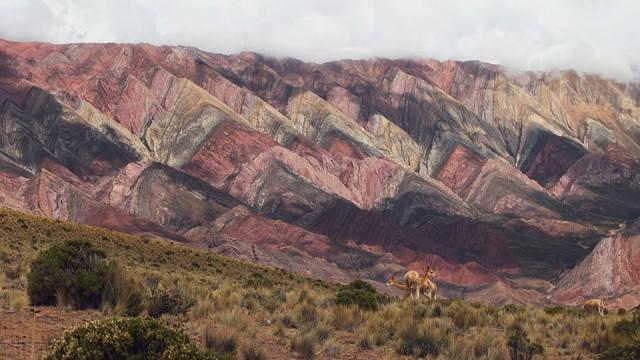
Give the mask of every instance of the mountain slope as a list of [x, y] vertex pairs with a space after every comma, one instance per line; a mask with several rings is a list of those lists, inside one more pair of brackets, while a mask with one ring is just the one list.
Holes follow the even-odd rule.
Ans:
[[[587, 278], [568, 275], [618, 223], [632, 223], [640, 214], [640, 111], [636, 87], [573, 72], [507, 74], [502, 67], [475, 62], [376, 59], [313, 64], [291, 59], [276, 59], [250, 53], [225, 56], [184, 47], [155, 47], [150, 45], [17, 43], [0, 40], [0, 196], [3, 205], [32, 213], [135, 233], [147, 233], [337, 282], [360, 276], [380, 281], [409, 267], [423, 269], [427, 263], [435, 265], [446, 293], [487, 301], [542, 302], [548, 296], [569, 302], [600, 294], [593, 288], [583, 286], [569, 295], [546, 294], [560, 278], [557, 292]], [[627, 286], [612, 285], [607, 295], [614, 298], [630, 292]], [[639, 270], [636, 265], [615, 268], [624, 275]], [[501, 295], [488, 295], [494, 287]], [[640, 300], [636, 289], [630, 297]]]

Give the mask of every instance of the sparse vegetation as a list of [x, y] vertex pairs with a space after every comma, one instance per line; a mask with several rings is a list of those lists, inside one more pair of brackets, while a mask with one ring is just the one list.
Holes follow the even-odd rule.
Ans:
[[210, 323], [206, 325], [203, 336], [203, 340], [205, 348], [212, 350], [225, 357], [234, 358], [236, 352], [239, 344], [238, 336], [232, 331], [225, 329], [217, 328], [214, 324]]
[[292, 340], [291, 347], [291, 351], [297, 354], [304, 359], [312, 359], [315, 357], [316, 341], [312, 336], [306, 335], [298, 335]]
[[[366, 350], [371, 358], [392, 358], [401, 355], [453, 359], [508, 360], [514, 348], [516, 356], [544, 351], [544, 357], [568, 356], [585, 358], [620, 359], [637, 350], [633, 329], [638, 329], [632, 312], [611, 311], [608, 315], [584, 314], [577, 308], [561, 306], [539, 309], [515, 305], [495, 307], [448, 299], [411, 301], [389, 300], [377, 293], [369, 283], [359, 281], [346, 286], [338, 286], [308, 279], [279, 270], [242, 262], [148, 237], [145, 241], [141, 238], [75, 224], [38, 218], [0, 209], [0, 306], [16, 311], [26, 306], [30, 264], [44, 252], [71, 239], [87, 241], [93, 250], [103, 255], [100, 263], [104, 265], [105, 280], [101, 291], [96, 291], [96, 306], [105, 316], [145, 314], [159, 316], [160, 320], [145, 318], [131, 318], [136, 321], [166, 322], [182, 327], [193, 343], [216, 350], [218, 358], [225, 358], [229, 336], [234, 338], [233, 355], [247, 359], [264, 359], [276, 345], [283, 353], [304, 358], [319, 356], [333, 358]], [[211, 329], [207, 346], [207, 326]], [[267, 341], [272, 348], [261, 348]], [[515, 333], [517, 323], [522, 331]]]
[[516, 326], [508, 332], [508, 342], [509, 352], [512, 360], [531, 360], [535, 354], [543, 354], [544, 348], [540, 344], [531, 341], [528, 336], [527, 332], [523, 330], [520, 326]]
[[194, 304], [194, 300], [177, 287], [171, 289], [167, 289], [162, 286], [159, 286], [152, 290], [148, 298], [147, 311], [150, 317], [158, 317], [164, 314], [173, 314], [171, 315], [185, 314]]
[[249, 347], [246, 347], [242, 349], [242, 359], [245, 360], [267, 360], [268, 358], [264, 351], [253, 346]]

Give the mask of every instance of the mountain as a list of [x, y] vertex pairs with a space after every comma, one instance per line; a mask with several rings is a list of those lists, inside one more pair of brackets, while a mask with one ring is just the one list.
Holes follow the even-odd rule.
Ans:
[[550, 301], [573, 303], [589, 297], [606, 297], [611, 302], [631, 306], [640, 303], [636, 226], [640, 211], [640, 87], [570, 71], [512, 73], [499, 66], [477, 62], [370, 59], [315, 64], [248, 53], [222, 56], [187, 47], [158, 47], [145, 44], [70, 44], [20, 43], [0, 40], [0, 199], [3, 207], [135, 234], [146, 234], [336, 282], [345, 282], [358, 276], [380, 282], [409, 268], [436, 267], [443, 293], [479, 301], [541, 304]]

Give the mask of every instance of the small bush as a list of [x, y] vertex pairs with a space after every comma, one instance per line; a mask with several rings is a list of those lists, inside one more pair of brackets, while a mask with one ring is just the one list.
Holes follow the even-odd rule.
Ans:
[[6, 290], [0, 291], [0, 302], [2, 306], [10, 310], [14, 311], [18, 311], [24, 309], [28, 304], [28, 300], [25, 295], [24, 291], [19, 290], [15, 289], [10, 289]]
[[370, 350], [373, 348], [373, 344], [370, 338], [366, 333], [365, 335], [361, 336], [359, 340], [358, 341], [358, 348], [361, 350], [365, 351]]
[[147, 300], [147, 309], [149, 316], [158, 317], [164, 314], [171, 314], [176, 315], [185, 313], [194, 305], [195, 301], [190, 297], [185, 294], [178, 288], [168, 290], [159, 285], [156, 289], [152, 290], [150, 295]]
[[291, 316], [287, 314], [284, 314], [281, 320], [282, 324], [283, 325], [287, 328], [296, 328], [299, 326], [298, 325], [294, 318]]
[[28, 276], [28, 287], [27, 292], [32, 305], [60, 305], [67, 304], [77, 309], [98, 308], [100, 304], [102, 294], [107, 278], [107, 266], [104, 260], [106, 256], [103, 252], [94, 248], [89, 242], [81, 240], [70, 240], [60, 244], [56, 244], [47, 250], [41, 252], [31, 264], [31, 270]]
[[110, 261], [107, 266], [107, 274], [105, 286], [102, 292], [102, 298], [101, 300], [103, 311], [107, 313], [128, 316], [138, 316], [143, 310], [143, 304], [144, 296], [140, 289], [142, 285], [135, 282], [130, 278], [125, 275], [126, 271], [115, 261]]
[[640, 359], [640, 315], [635, 312], [633, 319], [624, 319], [616, 323], [614, 327], [614, 332], [622, 338], [619, 344], [611, 346], [598, 357], [599, 360], [612, 360], [635, 359]]
[[339, 305], [334, 307], [333, 312], [330, 319], [333, 326], [338, 330], [351, 331], [358, 327], [365, 319], [364, 311], [356, 306], [349, 306]]
[[203, 335], [203, 342], [205, 347], [220, 354], [227, 355], [232, 358], [236, 351], [239, 341], [237, 335], [233, 332], [216, 328], [212, 324], [208, 324]]
[[600, 360], [619, 360], [640, 359], [640, 337], [627, 344], [613, 347], [599, 355], [598, 358]]
[[523, 312], [526, 310], [522, 307], [514, 304], [506, 304], [499, 308], [505, 313], [514, 314]]
[[456, 326], [461, 329], [467, 329], [479, 325], [480, 321], [480, 311], [473, 307], [463, 303], [455, 303], [447, 309], [448, 316], [451, 318]]
[[423, 358], [430, 355], [436, 357], [439, 355], [443, 348], [447, 346], [448, 342], [447, 334], [441, 329], [431, 323], [419, 322], [413, 321], [402, 329], [399, 334], [400, 341], [397, 350], [398, 354], [406, 356], [422, 357]]
[[242, 359], [245, 360], [266, 360], [268, 359], [266, 355], [263, 350], [259, 349], [257, 349], [254, 347], [247, 347], [242, 349]]
[[377, 310], [379, 306], [379, 295], [372, 285], [362, 280], [355, 280], [340, 289], [337, 294], [336, 301], [337, 305], [356, 305], [365, 310]]
[[531, 360], [535, 354], [541, 354], [545, 351], [541, 344], [531, 342], [526, 331], [524, 331], [521, 327], [517, 326], [508, 332], [508, 340], [507, 344], [509, 348], [509, 352], [512, 360]]
[[577, 315], [580, 313], [579, 309], [575, 307], [571, 307], [563, 305], [555, 305], [548, 307], [544, 308], [544, 312], [547, 314], [552, 315], [566, 314], [571, 315]]
[[291, 346], [291, 351], [296, 353], [304, 359], [313, 359], [315, 355], [316, 340], [312, 336], [304, 335], [297, 335], [293, 340]]
[[298, 305], [294, 311], [296, 322], [300, 324], [307, 324], [316, 322], [318, 319], [318, 313], [315, 306], [308, 304]]
[[181, 330], [172, 328], [150, 318], [113, 318], [105, 320], [94, 321], [66, 332], [61, 339], [55, 342], [50, 352], [44, 358], [48, 360], [67, 359], [127, 359], [131, 358], [140, 359], [165, 359], [170, 360], [185, 359], [217, 359], [213, 353], [199, 350]]
[[264, 287], [269, 288], [274, 286], [274, 285], [273, 281], [267, 278], [262, 274], [257, 272], [253, 272], [249, 277], [246, 282], [249, 287], [254, 288]]

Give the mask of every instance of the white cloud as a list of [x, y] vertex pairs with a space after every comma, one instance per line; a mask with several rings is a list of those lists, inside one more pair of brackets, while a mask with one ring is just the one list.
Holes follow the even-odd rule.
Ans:
[[233, 53], [246, 50], [319, 62], [345, 58], [392, 57], [431, 57], [439, 59], [478, 60], [501, 64], [520, 70], [547, 70], [571, 68], [579, 71], [595, 73], [625, 81], [640, 80], [640, 23], [636, 18], [640, 13], [640, 2], [633, 0], [532, 0], [528, 1], [492, 0], [435, 1], [431, 0], [306, 0], [233, 0], [0, 0], [0, 37], [8, 39], [58, 42], [147, 42], [155, 44], [189, 45], [216, 52]]

